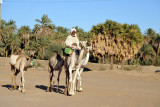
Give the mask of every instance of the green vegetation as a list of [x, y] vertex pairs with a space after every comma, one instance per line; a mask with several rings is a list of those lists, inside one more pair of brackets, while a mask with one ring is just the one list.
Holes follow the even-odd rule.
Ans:
[[107, 69], [103, 66], [100, 66], [99, 70], [102, 71]]
[[[131, 25], [127, 24], [122, 24], [115, 21], [109, 20], [105, 20], [107, 22], [93, 26], [91, 30], [87, 32], [77, 26], [73, 26], [77, 29], [77, 34], [80, 40], [88, 40], [88, 45], [92, 45], [93, 51], [90, 57], [90, 61], [98, 63], [111, 63], [111, 69], [113, 69], [113, 64], [119, 64], [121, 61], [122, 69], [127, 69], [129, 68], [124, 68], [124, 64], [131, 65], [151, 65], [160, 66], [160, 60], [159, 58], [160, 54], [159, 50], [160, 46], [160, 34], [156, 33], [152, 28], [147, 29], [144, 35], [141, 32], [138, 25], [132, 24]], [[70, 34], [70, 29], [60, 26], [55, 26], [51, 19], [47, 15], [43, 15], [40, 19], [34, 19], [37, 23], [32, 30], [29, 26], [22, 26], [18, 29], [14, 20], [4, 21], [6, 20], [1, 20], [0, 51], [0, 57], [7, 57], [14, 53], [20, 49], [25, 49], [26, 53], [30, 50], [34, 50], [36, 53], [35, 59], [49, 59], [53, 54], [56, 50], [59, 54], [63, 55], [62, 48], [65, 48], [65, 41], [66, 37]], [[100, 70], [104, 70], [103, 66]]]

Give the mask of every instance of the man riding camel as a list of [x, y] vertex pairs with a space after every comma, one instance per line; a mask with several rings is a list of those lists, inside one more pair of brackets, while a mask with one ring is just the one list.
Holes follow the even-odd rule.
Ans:
[[67, 60], [68, 56], [70, 56], [71, 55], [74, 50], [75, 50], [77, 57], [77, 61], [76, 66], [78, 64], [81, 58], [79, 56], [81, 48], [79, 45], [79, 40], [76, 33], [76, 29], [74, 28], [72, 28], [71, 31], [71, 35], [68, 36], [65, 42], [66, 47], [64, 51], [66, 58]]
[[68, 36], [65, 42], [65, 45], [69, 48], [76, 49], [80, 49], [79, 45], [79, 41], [76, 33], [76, 29], [74, 28], [72, 28], [71, 33], [72, 34]]

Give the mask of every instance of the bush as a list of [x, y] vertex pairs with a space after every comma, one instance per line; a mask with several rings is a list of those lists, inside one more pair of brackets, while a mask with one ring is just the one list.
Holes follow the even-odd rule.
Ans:
[[36, 64], [36, 68], [41, 67], [41, 65], [42, 64], [38, 63]]
[[136, 70], [136, 66], [125, 66], [124, 69], [125, 70], [127, 71]]
[[151, 65], [152, 65], [152, 61], [149, 59], [150, 60], [145, 60], [140, 62], [142, 66], [143, 65], [148, 65], [146, 66]]
[[100, 66], [99, 70], [102, 71], [107, 69], [103, 66]]
[[156, 63], [155, 66], [160, 66], [160, 59], [155, 59]]
[[64, 46], [55, 44], [52, 44], [48, 46], [45, 51], [45, 59], [49, 59], [53, 54], [56, 50], [61, 56], [63, 53], [62, 48], [63, 50]]

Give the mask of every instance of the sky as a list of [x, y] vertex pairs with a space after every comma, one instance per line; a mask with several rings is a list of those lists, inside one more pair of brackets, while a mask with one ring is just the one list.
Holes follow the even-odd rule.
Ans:
[[91, 30], [92, 26], [95, 25], [102, 23], [105, 23], [106, 20], [112, 20], [122, 24], [126, 23], [129, 24], [137, 24], [140, 28], [142, 33], [145, 33], [146, 29], [150, 28], [154, 29], [157, 33], [160, 33], [160, 0], [2, 0], [1, 9], [1, 18], [7, 21], [11, 19], [15, 21], [18, 28], [22, 26], [27, 25], [32, 29], [37, 22], [36, 23], [35, 19], [41, 19], [41, 17], [45, 14], [49, 15], [48, 16], [52, 21], [54, 25], [66, 27], [70, 29], [75, 26], [77, 26], [87, 31]]

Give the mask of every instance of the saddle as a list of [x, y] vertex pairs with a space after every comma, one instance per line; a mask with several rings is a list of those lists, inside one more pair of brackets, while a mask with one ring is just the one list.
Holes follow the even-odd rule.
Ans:
[[[71, 48], [64, 48], [66, 49], [62, 49], [64, 57], [65, 56], [70, 56], [73, 52], [74, 50]], [[80, 52], [80, 50], [75, 50], [76, 54], [76, 56], [79, 56]]]

